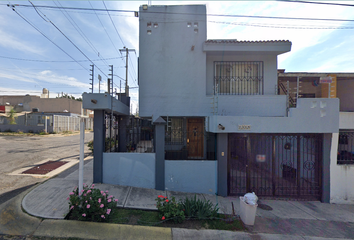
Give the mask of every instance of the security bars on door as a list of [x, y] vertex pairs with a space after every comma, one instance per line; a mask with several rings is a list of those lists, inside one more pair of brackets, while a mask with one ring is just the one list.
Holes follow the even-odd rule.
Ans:
[[214, 84], [215, 94], [224, 95], [263, 95], [263, 62], [259, 61], [215, 61], [214, 64]]

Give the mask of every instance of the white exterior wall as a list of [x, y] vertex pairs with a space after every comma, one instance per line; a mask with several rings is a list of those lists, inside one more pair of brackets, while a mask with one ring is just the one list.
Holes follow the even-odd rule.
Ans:
[[[331, 161], [330, 168], [330, 192], [331, 190], [330, 199], [330, 203], [337, 203], [354, 204], [354, 165], [338, 165], [337, 162], [338, 140], [339, 134], [335, 132], [332, 136]], [[339, 117], [339, 129], [348, 130], [354, 130], [354, 112], [340, 112]]]
[[337, 162], [338, 137], [340, 135], [337, 133], [333, 133], [332, 136], [331, 154], [330, 171], [330, 203], [344, 204], [342, 203], [349, 204], [354, 204], [354, 165], [338, 165]]

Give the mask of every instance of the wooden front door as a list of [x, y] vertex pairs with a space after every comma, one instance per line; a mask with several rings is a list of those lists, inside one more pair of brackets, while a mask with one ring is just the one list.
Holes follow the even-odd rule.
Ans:
[[188, 158], [203, 158], [204, 146], [204, 119], [202, 118], [191, 118], [187, 119], [187, 140]]

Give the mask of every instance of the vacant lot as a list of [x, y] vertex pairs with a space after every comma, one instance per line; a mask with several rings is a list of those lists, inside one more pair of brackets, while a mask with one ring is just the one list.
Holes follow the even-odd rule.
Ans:
[[[47, 159], [56, 160], [68, 158], [79, 158], [80, 138], [80, 134], [70, 135], [66, 135], [52, 134], [54, 135], [34, 136], [0, 136], [0, 182], [0, 195], [4, 193], [39, 182], [45, 181], [48, 178], [37, 178], [30, 176], [23, 175], [19, 176], [12, 176], [7, 174], [21, 168], [34, 166], [34, 164]], [[93, 132], [85, 132], [85, 154], [90, 152], [87, 146], [87, 142], [93, 139]]]

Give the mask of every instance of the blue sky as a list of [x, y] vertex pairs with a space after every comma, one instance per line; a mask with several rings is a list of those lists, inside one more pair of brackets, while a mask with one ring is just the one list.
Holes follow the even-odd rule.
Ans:
[[[102, 75], [101, 89], [107, 89], [106, 80], [109, 73], [109, 65], [114, 65], [114, 87], [119, 91], [120, 81], [124, 90], [125, 68], [125, 53], [119, 53], [124, 46], [137, 51], [129, 53], [129, 82], [133, 113], [138, 107], [137, 59], [139, 55], [138, 28], [139, 21], [132, 12], [111, 12], [93, 11], [68, 10], [15, 6], [16, 12], [5, 4], [32, 5], [27, 1], [0, 1], [0, 95], [40, 95], [43, 88], [49, 89], [51, 98], [63, 92], [78, 97], [84, 92], [89, 92], [90, 72], [91, 59], [96, 65], [94, 92], [98, 92], [98, 74]], [[206, 4], [208, 14], [227, 15], [237, 15], [333, 19], [344, 19], [353, 21], [322, 21], [273, 19], [238, 17], [207, 16], [207, 39], [270, 40], [289, 40], [293, 43], [291, 52], [278, 56], [278, 68], [286, 69], [287, 72], [295, 71], [308, 72], [353, 72], [354, 52], [354, 7], [298, 3], [277, 1], [230, 1], [224, 2], [216, 1], [208, 2], [200, 1], [192, 2], [152, 1], [152, 5]], [[72, 7], [106, 9], [138, 11], [140, 5], [149, 3], [146, 1], [31, 1], [36, 6]], [[354, 4], [354, 0], [334, 3]], [[35, 28], [30, 25], [23, 18], [32, 24]], [[36, 28], [46, 36], [38, 32]]]

